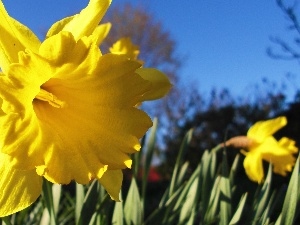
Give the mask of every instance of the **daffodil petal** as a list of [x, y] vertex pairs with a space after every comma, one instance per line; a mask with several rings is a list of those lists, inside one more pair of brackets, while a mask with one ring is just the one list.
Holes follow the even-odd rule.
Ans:
[[10, 17], [7, 12], [3, 4], [0, 0], [0, 34], [1, 32], [0, 41], [0, 66], [2, 71], [5, 72], [7, 71], [9, 64], [13, 63], [18, 62], [18, 52], [23, 51], [27, 48], [33, 51], [37, 51], [40, 44], [40, 42], [36, 36], [32, 31], [22, 24]]
[[56, 22], [51, 26], [46, 35], [46, 39], [55, 35], [62, 31], [65, 26], [72, 20], [73, 20], [74, 16], [70, 16], [70, 17], [63, 18], [63, 19]]
[[123, 178], [123, 174], [121, 170], [107, 170], [100, 180], [99, 181], [103, 186], [106, 190], [112, 199], [116, 201], [120, 201], [119, 196], [119, 195], [121, 188]]
[[[94, 43], [95, 43], [99, 46], [108, 34], [111, 28], [111, 23], [104, 23], [106, 24], [102, 24], [96, 27], [92, 34], [92, 38]], [[52, 37], [62, 31], [66, 25], [67, 24], [75, 17], [73, 16], [69, 17], [67, 17], [53, 24], [46, 34], [46, 38]]]
[[94, 31], [103, 17], [108, 8], [111, 3], [111, 0], [90, 0], [89, 5], [78, 14], [74, 16], [72, 20], [64, 26], [63, 31], [67, 31], [72, 33], [76, 41], [82, 37], [91, 35]]
[[8, 156], [0, 152], [0, 214], [0, 218], [14, 213], [26, 208], [32, 204], [38, 198], [41, 193], [42, 187], [42, 177], [38, 176], [35, 172], [35, 170], [23, 171], [17, 170], [11, 167]]
[[263, 167], [262, 158], [259, 152], [257, 151], [252, 151], [247, 153], [245, 159], [243, 163], [245, 170], [246, 173], [250, 180], [260, 183], [263, 181], [264, 174]]
[[97, 27], [92, 34], [92, 38], [94, 43], [99, 46], [107, 36], [111, 28], [111, 23], [104, 23], [106, 24], [102, 24], [98, 26]]
[[127, 56], [128, 58], [133, 59], [137, 59], [138, 55], [140, 51], [139, 52], [139, 47], [135, 45], [132, 43], [130, 38], [122, 38], [117, 41], [117, 42], [113, 44], [113, 46], [109, 49], [111, 53], [116, 54], [122, 54]]
[[291, 153], [295, 153], [294, 154], [298, 153], [298, 148], [296, 146], [296, 142], [294, 140], [284, 137], [283, 137], [279, 140], [278, 144], [285, 149]]
[[292, 167], [295, 163], [296, 158], [292, 154], [297, 152], [297, 147], [294, 146], [295, 142], [289, 139], [285, 138], [282, 139], [278, 142], [274, 137], [270, 136], [270, 137], [266, 138], [264, 142], [256, 147], [255, 151], [259, 151], [260, 152], [263, 159], [268, 162], [273, 164], [273, 171], [278, 174], [285, 176], [288, 174], [286, 173], [291, 171]]
[[151, 68], [141, 68], [135, 71], [144, 79], [151, 82], [151, 90], [147, 92], [143, 95], [142, 101], [159, 99], [160, 98], [166, 95], [170, 90], [172, 86], [172, 85], [166, 75], [165, 75], [161, 72], [158, 70]]
[[264, 121], [260, 121], [256, 123], [248, 130], [247, 137], [248, 137], [255, 140], [255, 141], [259, 143], [261, 142], [267, 137], [274, 134], [276, 131], [283, 127], [287, 124], [287, 120], [286, 117], [277, 117], [277, 118]]

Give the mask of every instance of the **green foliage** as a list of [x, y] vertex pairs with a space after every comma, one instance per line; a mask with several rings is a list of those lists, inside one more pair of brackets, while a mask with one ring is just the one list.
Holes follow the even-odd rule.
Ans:
[[[109, 198], [104, 189], [96, 180], [87, 187], [77, 184], [72, 185], [77, 191], [67, 190], [63, 186], [57, 185], [44, 181], [42, 197], [30, 207], [18, 213], [8, 217], [2, 218], [2, 224], [47, 224], [56, 225], [73, 224], [104, 225], [108, 224], [123, 225], [147, 225], [158, 224], [167, 225], [222, 224], [226, 225], [247, 224], [257, 225], [262, 224], [288, 225], [295, 224], [299, 211], [298, 207], [299, 201], [299, 157], [296, 163], [288, 185], [289, 186], [277, 189], [272, 187], [272, 166], [270, 165], [264, 183], [249, 191], [239, 194], [238, 189], [241, 183], [236, 174], [240, 169], [240, 155], [237, 155], [231, 166], [227, 161], [227, 152], [220, 145], [210, 151], [205, 150], [195, 170], [190, 173], [188, 163], [183, 160], [191, 140], [192, 130], [187, 133], [181, 144], [174, 167], [172, 177], [165, 187], [165, 191], [155, 209], [147, 214], [145, 210], [150, 199], [147, 195], [149, 184], [147, 180], [155, 147], [155, 140], [157, 125], [156, 120], [153, 128], [149, 135], [149, 139], [143, 139], [145, 143], [141, 152], [134, 156], [135, 167], [137, 171], [133, 173], [128, 190], [120, 193], [121, 197], [124, 201], [114, 202]], [[142, 179], [139, 175], [138, 168], [143, 168], [144, 173]]]

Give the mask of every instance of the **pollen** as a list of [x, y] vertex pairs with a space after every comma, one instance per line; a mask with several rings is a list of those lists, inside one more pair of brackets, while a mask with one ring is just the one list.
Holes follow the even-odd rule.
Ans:
[[64, 108], [68, 105], [67, 104], [66, 102], [59, 99], [56, 96], [49, 92], [43, 89], [40, 89], [40, 90], [36, 97], [34, 98], [36, 99], [47, 102], [52, 106], [56, 108]]

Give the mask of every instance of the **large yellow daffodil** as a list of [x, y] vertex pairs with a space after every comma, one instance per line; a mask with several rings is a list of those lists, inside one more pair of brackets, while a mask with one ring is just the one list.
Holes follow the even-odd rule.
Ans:
[[142, 69], [140, 63], [123, 55], [112, 54], [102, 55], [99, 49], [99, 45], [105, 37], [111, 24], [98, 25], [110, 4], [111, 0], [90, 0], [88, 6], [75, 16], [66, 18], [56, 23], [50, 28], [45, 41], [40, 42], [31, 30], [9, 16], [0, 0], [0, 66], [2, 71], [0, 75], [0, 96], [1, 100], [0, 123], [0, 217], [8, 215], [23, 209], [33, 203], [41, 193], [42, 177], [54, 183], [66, 184], [73, 180], [79, 183], [86, 184], [93, 179], [98, 179], [113, 199], [118, 200], [122, 179], [122, 168], [131, 167], [130, 154], [140, 150], [139, 139], [143, 136], [152, 123], [147, 114], [135, 107], [140, 102], [164, 96], [170, 88], [169, 80], [161, 73], [154, 69]]
[[298, 149], [295, 145], [295, 141], [288, 138], [284, 137], [277, 141], [272, 135], [287, 124], [287, 120], [286, 117], [280, 117], [264, 121], [260, 121], [254, 124], [248, 131], [246, 136], [241, 136], [235, 137], [227, 141], [224, 145], [231, 146], [240, 148], [244, 148], [248, 151], [242, 150], [242, 153], [246, 156], [243, 164], [247, 175], [253, 181], [260, 183], [263, 181], [264, 175], [263, 164], [263, 160], [272, 163], [274, 172], [283, 176], [287, 176], [287, 172], [291, 171], [296, 159], [293, 154], [297, 153]]

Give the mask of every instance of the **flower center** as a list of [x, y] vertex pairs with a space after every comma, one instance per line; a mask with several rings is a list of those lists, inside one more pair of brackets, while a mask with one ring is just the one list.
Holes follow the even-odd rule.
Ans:
[[62, 108], [66, 107], [67, 103], [63, 101], [58, 99], [56, 96], [49, 92], [43, 89], [40, 89], [40, 91], [35, 98], [39, 100], [48, 102], [50, 105], [56, 108]]

